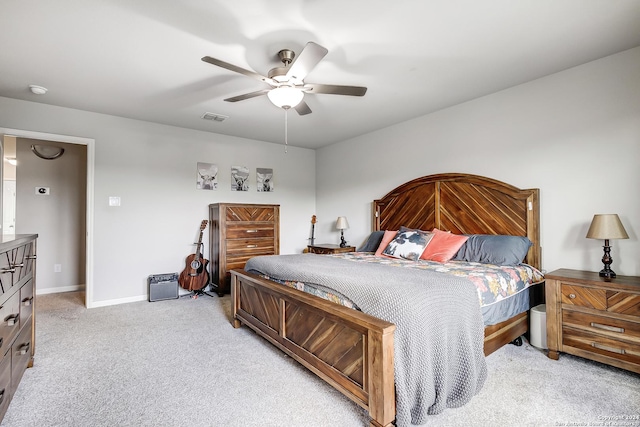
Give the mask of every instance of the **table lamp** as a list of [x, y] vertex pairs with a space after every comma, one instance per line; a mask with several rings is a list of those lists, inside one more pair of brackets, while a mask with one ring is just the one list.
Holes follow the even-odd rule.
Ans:
[[342, 216], [341, 216], [337, 218], [336, 224], [336, 228], [340, 230], [341, 232], [341, 240], [340, 247], [342, 248], [346, 247], [347, 243], [344, 238], [344, 230], [349, 228], [349, 225], [346, 217]]
[[610, 255], [610, 250], [609, 239], [627, 239], [629, 238], [617, 214], [595, 214], [586, 236], [587, 238], [600, 239], [604, 239], [604, 255], [602, 259], [604, 267], [599, 273], [599, 277], [611, 278], [615, 278], [616, 274], [610, 267], [613, 261]]

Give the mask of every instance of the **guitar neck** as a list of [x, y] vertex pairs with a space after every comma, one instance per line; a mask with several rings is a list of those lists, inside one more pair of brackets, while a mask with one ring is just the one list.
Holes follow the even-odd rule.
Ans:
[[198, 260], [201, 256], [200, 248], [202, 244], [203, 231], [200, 231], [199, 239], [196, 245], [195, 255], [195, 259]]

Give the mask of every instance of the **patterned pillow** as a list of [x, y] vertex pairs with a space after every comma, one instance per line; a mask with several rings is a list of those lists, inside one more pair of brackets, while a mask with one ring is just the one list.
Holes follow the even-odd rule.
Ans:
[[386, 247], [383, 251], [382, 254], [390, 257], [408, 259], [414, 261], [418, 260], [433, 237], [433, 233], [415, 230], [407, 230], [405, 231], [399, 231], [391, 242]]

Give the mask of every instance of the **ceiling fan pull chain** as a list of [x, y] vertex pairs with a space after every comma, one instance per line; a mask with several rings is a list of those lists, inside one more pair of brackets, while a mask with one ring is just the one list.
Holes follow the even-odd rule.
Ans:
[[285, 114], [285, 153], [287, 153], [288, 143], [288, 108], [284, 108]]

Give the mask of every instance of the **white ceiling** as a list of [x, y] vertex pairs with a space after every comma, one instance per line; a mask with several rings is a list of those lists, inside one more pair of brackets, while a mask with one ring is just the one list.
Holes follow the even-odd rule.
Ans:
[[[289, 145], [312, 148], [324, 146], [451, 106], [640, 45], [640, 0], [315, 0], [55, 0], [1, 0], [0, 5], [0, 96], [9, 97], [277, 143], [284, 142], [284, 111], [272, 105], [265, 95], [231, 104], [222, 99], [269, 87], [264, 83], [200, 61], [206, 55], [264, 74], [279, 64], [276, 53], [286, 47], [299, 53], [308, 40], [326, 47], [330, 52], [306, 78], [306, 82], [369, 87], [364, 98], [321, 94], [304, 96], [313, 113], [305, 116], [289, 111]], [[206, 121], [200, 118], [205, 111], [230, 116], [223, 122]], [[49, 88], [46, 95], [36, 96], [27, 89], [31, 83]]]

